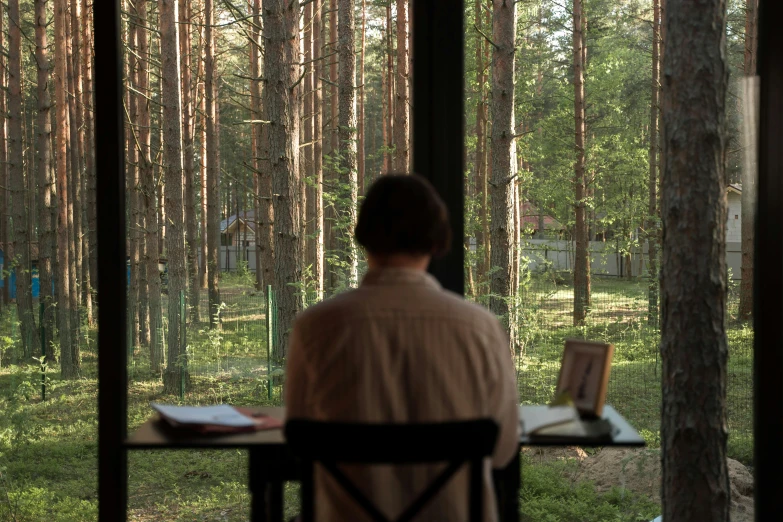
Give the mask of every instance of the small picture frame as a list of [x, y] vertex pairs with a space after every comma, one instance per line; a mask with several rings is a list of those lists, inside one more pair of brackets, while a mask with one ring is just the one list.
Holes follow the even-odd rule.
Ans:
[[574, 405], [582, 417], [590, 418], [601, 417], [606, 395], [614, 348], [612, 344], [574, 339], [566, 340], [556, 391], [558, 398], [563, 392], [568, 392], [573, 401]]

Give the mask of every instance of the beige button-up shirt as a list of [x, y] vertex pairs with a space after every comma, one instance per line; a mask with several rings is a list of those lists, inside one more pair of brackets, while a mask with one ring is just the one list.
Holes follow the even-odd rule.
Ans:
[[[501, 427], [493, 458], [485, 463], [485, 521], [496, 521], [497, 513], [492, 486], [491, 469], [506, 466], [518, 450], [519, 432], [517, 385], [507, 338], [496, 318], [486, 310], [442, 289], [435, 278], [420, 270], [394, 268], [368, 271], [360, 286], [305, 310], [295, 321], [288, 354], [285, 399], [288, 417], [349, 422], [410, 423], [492, 418]], [[340, 469], [388, 516], [397, 517], [445, 466], [344, 466]], [[316, 468], [316, 521], [325, 522], [370, 520], [361, 509], [323, 469]], [[415, 520], [460, 522], [468, 520], [468, 474], [465, 466]]]

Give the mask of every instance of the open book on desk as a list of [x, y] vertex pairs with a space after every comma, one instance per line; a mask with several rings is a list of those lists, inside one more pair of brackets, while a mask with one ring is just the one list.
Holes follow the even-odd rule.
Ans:
[[592, 419], [582, 419], [574, 406], [521, 405], [519, 409], [523, 435], [527, 436], [530, 440], [558, 442], [565, 444], [593, 443], [612, 442], [613, 426], [608, 420], [600, 418]]
[[279, 428], [283, 427], [283, 421], [270, 416], [257, 414], [248, 409], [226, 405], [208, 406], [174, 406], [155, 403], [151, 403], [151, 407], [160, 414], [161, 418], [173, 427], [186, 429], [202, 433], [238, 433]]

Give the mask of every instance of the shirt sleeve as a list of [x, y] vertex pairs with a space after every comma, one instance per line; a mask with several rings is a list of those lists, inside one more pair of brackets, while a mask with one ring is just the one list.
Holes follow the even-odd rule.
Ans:
[[499, 378], [493, 387], [491, 393], [490, 402], [493, 416], [499, 427], [499, 433], [493, 456], [493, 468], [504, 468], [519, 451], [519, 442], [521, 434], [521, 428], [519, 420], [518, 393], [515, 367], [511, 355], [508, 338], [498, 323], [495, 329], [497, 333], [493, 338], [493, 346], [489, 347], [496, 355], [497, 366]]
[[285, 379], [285, 402], [287, 418], [299, 418], [308, 417], [310, 413], [309, 369], [307, 364], [306, 349], [301, 330], [301, 325], [295, 322], [289, 341]]

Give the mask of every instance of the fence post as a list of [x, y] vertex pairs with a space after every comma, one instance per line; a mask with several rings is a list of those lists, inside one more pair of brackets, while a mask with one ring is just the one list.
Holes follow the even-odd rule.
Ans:
[[46, 349], [46, 336], [44, 322], [44, 311], [45, 305], [41, 295], [39, 306], [39, 320], [41, 340], [41, 379], [42, 401], [46, 401], [45, 365]]
[[267, 308], [266, 318], [267, 334], [267, 363], [268, 369], [267, 373], [268, 381], [268, 398], [272, 399], [272, 387], [271, 364], [271, 353], [273, 341], [273, 329], [272, 324], [273, 302], [272, 285], [267, 285], [267, 296], [266, 300]]

